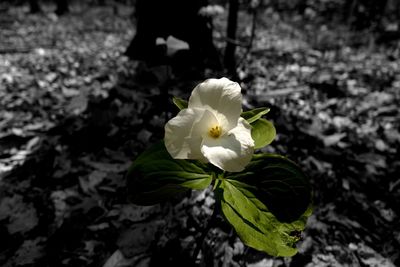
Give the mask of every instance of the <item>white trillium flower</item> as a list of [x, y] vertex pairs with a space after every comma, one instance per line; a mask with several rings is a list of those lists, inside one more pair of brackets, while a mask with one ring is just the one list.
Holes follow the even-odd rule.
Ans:
[[188, 103], [188, 108], [181, 110], [177, 116], [168, 121], [165, 127], [165, 136], [164, 140], [167, 150], [172, 157], [176, 159], [194, 159], [209, 162], [223, 170], [231, 172], [241, 172], [250, 161], [254, 151], [254, 141], [251, 136], [251, 127], [247, 121], [240, 117], [242, 110], [242, 100], [241, 89], [238, 83], [232, 81], [226, 78], [219, 79], [209, 79], [198, 85], [193, 90]]

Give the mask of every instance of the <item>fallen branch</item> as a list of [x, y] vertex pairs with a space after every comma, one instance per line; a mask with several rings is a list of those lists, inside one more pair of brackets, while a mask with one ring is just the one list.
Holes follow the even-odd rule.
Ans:
[[32, 49], [30, 48], [15, 48], [12, 47], [8, 48], [0, 48], [0, 54], [10, 54], [23, 53], [27, 53], [31, 52]]
[[309, 90], [309, 87], [305, 86], [301, 87], [287, 88], [285, 88], [268, 91], [263, 93], [259, 95], [254, 95], [253, 98], [254, 96], [257, 100], [258, 101], [265, 101], [271, 98], [272, 97], [280, 97], [288, 95], [294, 93], [303, 92]]
[[8, 48], [2, 47], [0, 49], [0, 54], [12, 54], [25, 53], [29, 53], [38, 48], [49, 49], [51, 49], [55, 47], [50, 45], [49, 46], [31, 47], [6, 47]]

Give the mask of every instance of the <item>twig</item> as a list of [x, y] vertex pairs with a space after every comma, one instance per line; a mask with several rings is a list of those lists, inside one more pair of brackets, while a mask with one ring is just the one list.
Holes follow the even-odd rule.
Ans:
[[198, 240], [197, 240], [195, 249], [192, 256], [194, 262], [196, 262], [196, 260], [201, 249], [201, 247], [210, 229], [212, 228], [216, 221], [217, 216], [219, 212], [219, 207], [218, 203], [215, 203], [215, 205], [212, 216], [211, 217], [207, 224], [207, 225], [203, 230], [202, 234]]
[[249, 44], [247, 43], [242, 42], [236, 39], [232, 39], [227, 37], [224, 37], [223, 39], [225, 42], [233, 44], [237, 46], [244, 47], [248, 47]]
[[252, 48], [256, 33], [256, 28], [257, 12], [257, 8], [253, 8], [252, 11], [252, 25], [250, 38], [249, 42], [246, 46], [246, 50], [241, 58], [238, 63], [237, 66], [241, 66], [241, 65], [248, 55], [250, 53], [251, 49]]
[[[236, 39], [236, 35], [238, 20], [239, 0], [229, 0], [229, 12], [228, 17], [227, 34], [227, 38], [234, 40]], [[224, 57], [224, 65], [229, 75], [236, 79], [237, 75], [235, 52], [236, 48], [236, 44], [232, 42], [228, 42], [225, 48]]]
[[351, 3], [351, 5], [349, 11], [347, 15], [347, 26], [350, 27], [350, 25], [352, 22], [352, 18], [354, 14], [356, 6], [357, 6], [358, 2], [358, 0], [353, 0]]

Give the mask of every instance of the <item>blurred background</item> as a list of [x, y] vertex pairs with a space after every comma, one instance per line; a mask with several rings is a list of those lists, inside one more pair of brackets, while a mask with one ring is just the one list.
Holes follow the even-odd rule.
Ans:
[[192, 192], [160, 205], [144, 207], [128, 203], [125, 175], [132, 160], [147, 147], [164, 136], [164, 123], [178, 112], [171, 102], [172, 96], [187, 98], [195, 85], [207, 78], [227, 77], [241, 84], [244, 96], [244, 109], [266, 106], [272, 108], [267, 118], [275, 123], [277, 139], [264, 150], [285, 155], [299, 164], [309, 176], [314, 190], [314, 211], [298, 245], [299, 253], [292, 258], [275, 258], [245, 247], [222, 217], [207, 236], [197, 262], [199, 266], [295, 267], [300, 266], [400, 266], [400, 110], [400, 0], [192, 0], [94, 0], [90, 1], [64, 0], [1, 0], [0, 5], [0, 266], [190, 266], [192, 251], [212, 212], [214, 203], [212, 190]]

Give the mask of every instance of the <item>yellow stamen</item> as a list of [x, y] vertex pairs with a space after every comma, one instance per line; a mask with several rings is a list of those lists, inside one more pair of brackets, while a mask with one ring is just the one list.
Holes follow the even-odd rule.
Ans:
[[220, 137], [221, 133], [222, 133], [222, 129], [221, 127], [217, 125], [218, 126], [215, 126], [209, 129], [209, 136], [213, 138], [217, 138]]

